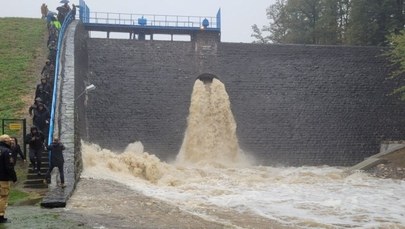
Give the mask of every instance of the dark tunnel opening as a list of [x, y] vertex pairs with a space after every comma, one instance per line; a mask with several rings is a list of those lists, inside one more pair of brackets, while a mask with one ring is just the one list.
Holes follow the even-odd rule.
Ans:
[[210, 73], [202, 73], [204, 74], [200, 74], [197, 78], [197, 79], [202, 81], [205, 84], [212, 83], [212, 82], [214, 78], [218, 79], [219, 78], [215, 75]]

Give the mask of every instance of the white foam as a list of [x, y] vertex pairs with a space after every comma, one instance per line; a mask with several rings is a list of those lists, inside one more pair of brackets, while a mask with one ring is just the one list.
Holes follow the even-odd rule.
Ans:
[[[140, 142], [131, 143], [123, 153], [115, 153], [101, 148], [95, 145], [83, 143], [82, 149], [84, 169], [81, 176], [96, 179], [113, 180], [151, 197], [157, 198], [171, 203], [184, 210], [206, 217], [201, 209], [213, 206], [259, 215], [296, 228], [332, 227], [369, 228], [405, 228], [405, 181], [373, 178], [362, 172], [347, 176], [342, 168], [326, 167], [290, 167], [280, 168], [257, 166], [250, 166], [241, 153], [236, 135], [236, 125], [231, 110], [228, 96], [222, 83], [215, 79], [211, 85], [205, 85], [197, 79], [194, 86], [187, 129], [179, 155], [175, 164], [162, 163], [156, 156], [145, 152]], [[216, 217], [210, 220], [221, 220]]]
[[145, 160], [135, 164], [144, 166], [151, 163], [145, 162], [151, 159], [160, 178], [150, 180], [141, 173], [133, 173], [126, 169], [117, 170], [109, 167], [107, 161], [119, 161], [116, 166], [127, 168], [129, 163], [118, 159], [122, 155], [100, 149], [93, 145], [84, 144], [83, 153], [83, 158], [88, 158], [87, 154], [93, 155], [92, 163], [85, 162], [83, 177], [90, 177], [96, 179], [109, 179], [126, 185], [134, 190], [139, 191], [146, 195], [169, 202], [191, 212], [202, 207], [212, 205], [244, 212], [249, 212], [287, 224], [293, 223], [297, 227], [303, 227], [315, 223], [322, 225], [339, 227], [380, 228], [384, 227], [399, 228], [405, 225], [405, 200], [403, 196], [405, 188], [405, 182], [400, 180], [382, 179], [371, 177], [363, 173], [358, 173], [348, 176], [344, 175], [344, 170], [340, 168], [328, 167], [294, 167], [276, 168], [272, 167], [226, 168], [219, 168], [207, 166], [201, 168], [171, 165], [161, 162], [155, 157], [142, 152], [142, 157], [134, 157], [134, 160]]

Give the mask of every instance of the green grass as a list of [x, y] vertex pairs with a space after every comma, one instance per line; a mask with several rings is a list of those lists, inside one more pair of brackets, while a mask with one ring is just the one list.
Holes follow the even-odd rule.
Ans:
[[36, 57], [42, 52], [44, 34], [46, 33], [46, 25], [44, 21], [39, 19], [17, 18], [0, 18], [0, 99], [0, 118], [19, 118], [26, 113], [26, 102], [24, 102], [23, 97], [32, 94], [36, 82], [39, 78], [40, 72], [33, 71], [33, 63]]
[[[29, 106], [32, 101], [28, 98], [34, 97], [34, 90], [36, 83], [40, 77], [40, 70], [43, 66], [36, 66], [36, 58], [46, 55], [46, 46], [44, 39], [47, 32], [45, 21], [40, 19], [18, 18], [0, 18], [0, 112], [0, 119], [9, 118], [17, 119], [26, 118]], [[9, 201], [10, 205], [26, 200], [39, 197], [34, 193], [25, 193], [22, 184], [26, 179], [28, 167], [28, 164], [23, 164], [20, 160], [15, 167], [18, 179], [17, 185], [13, 185], [10, 192]], [[45, 64], [45, 59], [40, 61]]]
[[24, 192], [17, 189], [12, 189], [9, 196], [8, 202], [10, 205], [14, 205], [16, 203], [20, 201], [25, 200], [30, 196], [29, 193]]

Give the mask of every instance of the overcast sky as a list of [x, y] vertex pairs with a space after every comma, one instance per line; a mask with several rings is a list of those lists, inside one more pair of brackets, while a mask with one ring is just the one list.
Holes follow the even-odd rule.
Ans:
[[[92, 12], [107, 12], [122, 13], [145, 14], [154, 14], [190, 16], [211, 16], [215, 17], [219, 8], [221, 8], [222, 18], [221, 31], [222, 29], [221, 40], [224, 42], [252, 42], [253, 38], [250, 35], [252, 34], [251, 25], [256, 24], [260, 27], [268, 23], [266, 16], [266, 8], [272, 4], [276, 0], [115, 0], [111, 1], [107, 0], [86, 0], [86, 2]], [[56, 11], [56, 7], [60, 5], [59, 1], [53, 0], [10, 0], [8, 1], [2, 0], [3, 5], [0, 8], [0, 17], [22, 17], [41, 18], [40, 8], [41, 4], [45, 3], [51, 11]], [[74, 0], [69, 3], [79, 4], [79, 0]]]

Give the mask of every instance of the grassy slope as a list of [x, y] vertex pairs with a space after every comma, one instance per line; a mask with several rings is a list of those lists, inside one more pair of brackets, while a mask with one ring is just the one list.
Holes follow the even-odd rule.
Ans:
[[[40, 77], [41, 64], [45, 62], [45, 58], [47, 53], [45, 41], [46, 35], [46, 25], [44, 21], [39, 19], [17, 18], [0, 18], [0, 112], [0, 118], [27, 118], [28, 108], [33, 101], [35, 86]], [[16, 168], [18, 179], [18, 184], [14, 186], [11, 190], [9, 201], [12, 204], [33, 197], [37, 198], [38, 193], [25, 193], [21, 185], [26, 178], [28, 164], [18, 160]]]
[[33, 63], [35, 59], [43, 50], [44, 35], [46, 31], [45, 21], [38, 19], [8, 18], [0, 18], [0, 96], [1, 100], [0, 105], [0, 118], [21, 118], [21, 116], [26, 116], [27, 109], [27, 105], [25, 101], [26, 96], [34, 93], [33, 88], [40, 75], [38, 71], [33, 71]]

